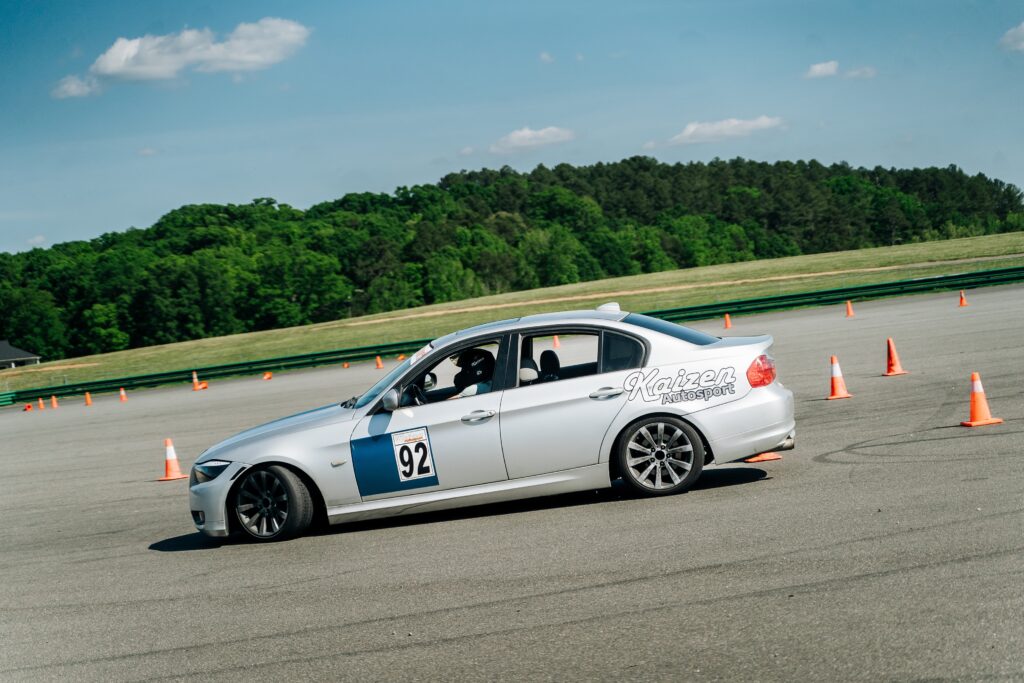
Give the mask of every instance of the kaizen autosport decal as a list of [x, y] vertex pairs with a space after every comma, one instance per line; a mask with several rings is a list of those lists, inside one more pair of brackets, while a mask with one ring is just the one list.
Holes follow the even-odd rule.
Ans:
[[425, 426], [413, 429], [356, 439], [351, 442], [353, 467], [361, 497], [439, 485], [439, 481], [435, 470], [428, 430]]
[[637, 399], [664, 404], [697, 401], [709, 402], [720, 397], [733, 397], [736, 393], [736, 373], [734, 367], [724, 367], [716, 369], [688, 372], [684, 367], [675, 372], [658, 368], [639, 370], [629, 374], [624, 381], [624, 388], [629, 392], [628, 400], [632, 401]]

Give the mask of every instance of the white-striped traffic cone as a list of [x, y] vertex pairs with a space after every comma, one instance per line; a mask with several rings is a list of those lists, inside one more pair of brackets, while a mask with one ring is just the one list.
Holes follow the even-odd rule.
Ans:
[[168, 438], [165, 441], [165, 475], [157, 481], [167, 481], [187, 478], [188, 475], [182, 473], [180, 467], [173, 443], [172, 439]]
[[853, 396], [847, 390], [840, 366], [836, 356], [832, 355], [830, 360], [831, 364], [831, 391], [826, 400], [830, 400], [849, 398]]

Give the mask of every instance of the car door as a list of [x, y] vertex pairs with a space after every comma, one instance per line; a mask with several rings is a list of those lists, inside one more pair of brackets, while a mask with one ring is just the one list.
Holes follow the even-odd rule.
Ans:
[[403, 392], [429, 372], [442, 375], [428, 392], [434, 400], [421, 406], [404, 400], [402, 407], [390, 413], [380, 408], [363, 418], [354, 429], [351, 442], [352, 464], [360, 494], [364, 501], [503, 481], [508, 478], [500, 442], [499, 413], [504, 371], [498, 371], [486, 392], [459, 397], [447, 384], [458, 373], [441, 365], [449, 363], [449, 356], [474, 348], [496, 348], [495, 369], [507, 366], [500, 338], [482, 340], [431, 356], [412, 368], [396, 386]]
[[[538, 380], [531, 382], [519, 381], [517, 370], [503, 396], [501, 406], [501, 439], [509, 476], [513, 479], [597, 464], [601, 454], [601, 446], [610, 424], [625, 404], [627, 397], [623, 384], [627, 375], [642, 364], [645, 348], [641, 342], [625, 335], [599, 330], [549, 330], [519, 334], [516, 368], [537, 366]], [[613, 362], [612, 352], [623, 348], [632, 344], [629, 356]]]

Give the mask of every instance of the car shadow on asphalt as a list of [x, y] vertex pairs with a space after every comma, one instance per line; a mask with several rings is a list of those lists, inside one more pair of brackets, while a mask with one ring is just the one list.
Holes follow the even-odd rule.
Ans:
[[148, 546], [148, 549], [161, 552], [179, 552], [217, 549], [232, 542], [232, 539], [211, 538], [197, 531], [193, 533], [176, 536], [155, 542]]
[[[615, 481], [611, 488], [578, 492], [440, 511], [336, 525], [318, 524], [308, 532], [307, 536], [327, 536], [336, 534], [406, 527], [441, 522], [507, 515], [544, 510], [615, 502], [642, 498], [620, 481]], [[700, 491], [754, 483], [768, 478], [766, 470], [754, 467], [743, 466], [705, 470], [698, 481], [689, 491]], [[154, 542], [148, 549], [160, 552], [182, 552], [208, 550], [245, 542], [237, 537], [223, 538], [211, 538], [196, 532]]]

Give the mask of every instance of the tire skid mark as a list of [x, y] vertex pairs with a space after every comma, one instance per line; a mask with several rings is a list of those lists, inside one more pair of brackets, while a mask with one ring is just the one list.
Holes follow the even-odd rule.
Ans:
[[[0, 507], [0, 512], [31, 512], [36, 511], [51, 512], [56, 509], [67, 508], [77, 511], [116, 508], [126, 503], [148, 503], [165, 498], [166, 494], [156, 494], [123, 498], [114, 498], [86, 503], [79, 502], [57, 503], [42, 503], [35, 505]], [[117, 482], [130, 484], [147, 483], [149, 481]], [[39, 472], [32, 475], [38, 477]]]
[[[807, 594], [835, 586], [845, 587], [853, 582], [874, 580], [904, 573], [932, 569], [1024, 553], [1023, 547], [987, 552], [852, 575], [785, 585], [733, 594], [618, 611], [615, 618], [681, 610], [696, 607], [705, 607], [740, 599], [763, 598], [781, 594]], [[389, 644], [300, 657], [274, 659], [271, 665], [288, 664], [358, 656], [383, 654], [420, 648], [450, 645], [540, 629], [560, 628], [607, 620], [609, 615], [599, 614], [593, 616], [520, 626], [398, 644]], [[239, 672], [267, 666], [266, 662], [192, 671], [188, 675], [209, 675]], [[661, 580], [672, 576], [676, 572], [668, 572], [663, 575], [634, 579], [624, 579], [606, 583], [601, 587], [611, 587], [649, 580]], [[180, 679], [182, 673], [138, 679], [145, 681]], [[325, 630], [339, 630], [352, 626], [336, 626]], [[268, 635], [252, 639], [275, 638], [280, 636]], [[410, 618], [418, 618], [423, 614], [412, 614]]]
[[[142, 543], [147, 543], [146, 539], [125, 539], [121, 542], [98, 548], [77, 548], [72, 551], [80, 554], [103, 553], [101, 556], [70, 558], [61, 555], [61, 551], [65, 553], [73, 552], [65, 548], [57, 548], [52, 554], [39, 554], [28, 559], [0, 563], [0, 570], [5, 570], [28, 567], [41, 564], [47, 565], [52, 562], [54, 558], [58, 558], [62, 564], [73, 565], [80, 565], [149, 555], [152, 551], [144, 550], [134, 550]], [[19, 547], [15, 550], [19, 552], [30, 550], [48, 550], [53, 548], [47, 545], [36, 545], [29, 547]], [[126, 548], [131, 552], [115, 552]]]
[[[226, 591], [221, 589], [200, 593], [190, 593], [186, 596], [180, 595], [161, 597], [95, 602], [63, 603], [58, 605], [29, 605], [13, 607], [0, 607], [5, 612], [54, 611], [74, 610], [84, 608], [111, 607], [128, 607], [133, 605], [154, 604], [173, 602], [218, 596], [228, 597], [247, 594], [254, 590], [287, 593], [290, 589], [313, 583], [324, 581], [367, 570], [369, 568], [360, 568], [294, 581], [287, 581], [263, 585], [248, 585], [240, 588], [236, 591]], [[278, 590], [283, 588], [288, 590]]]
[[[954, 462], [999, 459], [1010, 456], [1019, 456], [1019, 449], [1000, 452], [987, 450], [983, 453], [975, 453], [962, 457], [945, 454], [930, 456], [911, 454], [906, 455], [883, 453], [876, 453], [866, 450], [888, 447], [895, 447], [934, 442], [946, 442], [977, 438], [977, 434], [955, 425], [921, 430], [913, 430], [874, 438], [853, 443], [839, 449], [825, 452], [811, 458], [812, 461], [822, 464], [836, 464], [847, 465], [931, 462], [939, 459], [943, 462]], [[1003, 439], [1024, 434], [1024, 429], [1003, 429], [987, 432], [983, 435], [988, 438]], [[916, 435], [940, 430], [958, 430], [946, 436], [930, 438], [920, 438]], [[871, 459], [862, 461], [838, 460], [834, 457], [844, 455]], [[1011, 419], [1004, 424], [1010, 426], [1017, 420]], [[890, 442], [883, 439], [895, 439]]]
[[[123, 661], [154, 655], [189, 653], [209, 648], [235, 645], [262, 640], [276, 639], [378, 625], [409, 619], [444, 616], [464, 611], [587, 592], [655, 580], [678, 579], [693, 574], [699, 574], [824, 550], [941, 529], [962, 524], [970, 524], [1024, 514], [1024, 507], [1006, 511], [851, 539], [779, 553], [769, 553], [752, 557], [639, 576], [516, 596], [511, 596], [467, 604], [396, 615], [368, 618], [341, 624], [294, 629], [290, 631], [236, 638], [122, 654], [91, 657], [61, 662], [0, 669], [0, 673], [15, 673], [94, 663]], [[743, 597], [756, 597], [803, 586], [821, 586], [853, 580], [857, 577], [878, 577], [921, 568], [928, 568], [1023, 552], [1023, 547], [1005, 551], [1000, 551], [866, 573], [849, 577], [826, 579], [772, 589], [764, 589], [737, 595], [723, 596], [684, 603], [688, 605], [701, 605]], [[653, 608], [637, 612], [657, 610]], [[181, 600], [191, 600], [184, 596]]]

